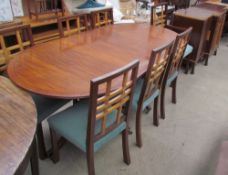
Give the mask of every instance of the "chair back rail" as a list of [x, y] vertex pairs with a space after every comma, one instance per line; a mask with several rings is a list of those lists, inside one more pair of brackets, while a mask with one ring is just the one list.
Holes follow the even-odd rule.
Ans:
[[[88, 145], [90, 145], [117, 127], [124, 121], [128, 126], [128, 116], [130, 111], [132, 98], [138, 70], [139, 61], [136, 60], [131, 63], [125, 66], [124, 67], [113, 72], [97, 78], [91, 80], [90, 93], [91, 94], [90, 99], [89, 117], [88, 121], [87, 140]], [[116, 115], [115, 116], [116, 121], [112, 123], [111, 126], [107, 126], [107, 121], [110, 114]], [[95, 133], [95, 125], [97, 124], [97, 120], [101, 122], [101, 130], [99, 133]], [[118, 82], [118, 87], [116, 86], [116, 82]], [[102, 95], [99, 95], [102, 90]]]
[[181, 64], [182, 60], [185, 50], [190, 38], [191, 30], [192, 32], [192, 27], [190, 27], [183, 32], [179, 34], [177, 34], [176, 40], [174, 46], [173, 52], [170, 60], [169, 67], [171, 67], [167, 69], [169, 69], [168, 74], [171, 75], [180, 69]]
[[[9, 60], [13, 57], [14, 54], [20, 51], [23, 51], [26, 47], [31, 46], [34, 44], [32, 33], [30, 25], [17, 25], [19, 26], [14, 26], [9, 28], [1, 29], [0, 32], [0, 64], [7, 64]], [[10, 43], [8, 44], [6, 41], [6, 37], [14, 37], [15, 41], [16, 42]]]
[[[61, 37], [68, 36], [72, 34], [77, 33], [83, 30], [87, 30], [88, 29], [88, 25], [87, 14], [81, 14], [77, 15], [63, 17], [59, 17], [58, 20], [58, 24], [59, 32]], [[64, 25], [65, 23], [65, 27]]]
[[161, 48], [155, 49], [152, 51], [148, 67], [145, 76], [141, 92], [140, 97], [138, 103], [140, 105], [142, 105], [144, 101], [148, 99], [157, 89], [161, 89], [161, 87], [167, 67], [170, 57], [173, 48], [174, 40]]
[[163, 26], [163, 27], [167, 24], [168, 12], [168, 4], [169, 3], [164, 2], [156, 4], [151, 7], [151, 25], [158, 26]]
[[109, 9], [104, 9], [91, 12], [91, 18], [92, 28], [94, 28], [106, 25], [113, 24], [113, 9], [111, 8], [107, 8]]

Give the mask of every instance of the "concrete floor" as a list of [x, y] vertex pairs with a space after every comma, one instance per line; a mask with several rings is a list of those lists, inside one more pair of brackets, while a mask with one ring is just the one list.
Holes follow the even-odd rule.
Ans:
[[[219, 148], [223, 140], [228, 140], [228, 35], [223, 40], [216, 56], [211, 56], [207, 67], [201, 64], [197, 65], [195, 75], [181, 73], [178, 79], [177, 100], [177, 105], [171, 104], [171, 94], [170, 87], [167, 91], [166, 102], [166, 120], [160, 120], [160, 126], [155, 128], [152, 124], [152, 112], [143, 116], [143, 138], [144, 144], [141, 149], [135, 146], [135, 134], [129, 136], [130, 141], [131, 165], [129, 166], [125, 165], [122, 160], [122, 156], [121, 137], [116, 138], [96, 153], [95, 154], [95, 167], [97, 175], [214, 175], [219, 153]], [[60, 162], [54, 165], [50, 160], [40, 161], [40, 175], [87, 175], [86, 156], [81, 152], [68, 142], [60, 151]], [[135, 115], [132, 115], [131, 122], [132, 129], [134, 129]], [[28, 168], [26, 175], [31, 174]]]

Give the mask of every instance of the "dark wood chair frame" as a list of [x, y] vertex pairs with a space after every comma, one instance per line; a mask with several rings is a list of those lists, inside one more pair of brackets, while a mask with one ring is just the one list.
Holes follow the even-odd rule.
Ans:
[[[167, 24], [168, 14], [168, 4], [167, 2], [164, 2], [156, 4], [155, 5], [151, 7], [151, 22], [150, 20], [151, 25], [158, 26], [163, 26], [163, 27]], [[157, 8], [159, 7], [161, 8], [161, 12], [157, 13], [156, 11], [156, 7]]]
[[[8, 63], [13, 56], [15, 54], [19, 51], [23, 51], [26, 47], [30, 47], [35, 44], [34, 43], [32, 35], [32, 31], [30, 25], [25, 25], [21, 24], [23, 25], [19, 25], [7, 28], [1, 29], [0, 30], [0, 54], [1, 54], [3, 59], [5, 59], [5, 63], [2, 64], [0, 68], [1, 73], [2, 71], [6, 70], [7, 66]], [[10, 43], [10, 45], [9, 46], [6, 42], [6, 38], [10, 36], [15, 36], [16, 38], [16, 43]]]
[[[160, 48], [152, 50], [147, 70], [145, 74], [145, 75], [141, 92], [138, 102], [138, 106], [136, 114], [136, 143], [138, 147], [142, 147], [141, 126], [141, 116], [143, 108], [143, 102], [153, 94], [156, 90], [160, 90], [163, 82], [164, 81], [164, 77], [173, 47], [174, 41], [173, 41]], [[153, 120], [154, 125], [157, 126], [159, 125], [158, 114], [158, 102], [159, 96], [154, 99]], [[148, 105], [147, 109], [150, 108]]]
[[[136, 60], [131, 63], [117, 70], [97, 78], [91, 80], [90, 85], [90, 91], [89, 110], [87, 128], [86, 151], [87, 158], [88, 174], [91, 175], [95, 175], [94, 160], [94, 143], [101, 138], [110, 132], [118, 126], [123, 122], [126, 122], [127, 126], [125, 130], [122, 131], [122, 139], [123, 155], [124, 161], [128, 166], [130, 163], [130, 157], [128, 141], [128, 120], [131, 109], [132, 98], [137, 76], [139, 62], [140, 61]], [[53, 154], [52, 159], [55, 163], [59, 161], [59, 149], [58, 144], [57, 133], [52, 129], [50, 129], [51, 135]], [[106, 119], [111, 112], [117, 111], [116, 120], [111, 126], [107, 127], [106, 124]], [[95, 126], [97, 120], [102, 120], [101, 128], [101, 132], [95, 135]], [[112, 87], [112, 83], [119, 78], [122, 78], [121, 87]], [[104, 85], [106, 84], [105, 92], [100, 92], [100, 86]], [[101, 93], [102, 95], [98, 95]]]
[[92, 28], [94, 28], [99, 27], [104, 25], [113, 24], [114, 20], [113, 19], [113, 10], [112, 8], [109, 8], [105, 9], [94, 11], [91, 12], [90, 16], [91, 20], [90, 18]]
[[[87, 30], [88, 29], [88, 25], [87, 14], [80, 14], [76, 15], [63, 17], [59, 17], [58, 20], [58, 26], [59, 32], [61, 37], [67, 36], [72, 34], [75, 33], [79, 32], [83, 30]], [[75, 23], [75, 27], [74, 25], [73, 27], [69, 24], [74, 21]], [[65, 31], [63, 24], [64, 26], [64, 22], [66, 25], [66, 29]]]
[[[160, 106], [161, 119], [165, 119], [165, 94], [167, 83], [168, 78], [175, 73], [175, 72], [180, 70], [182, 62], [182, 60], [185, 50], [190, 38], [191, 30], [192, 32], [192, 27], [189, 28], [185, 30], [179, 28], [175, 28], [175, 31], [178, 33], [174, 45], [172, 54], [168, 64], [166, 73], [165, 74], [163, 83], [161, 91]], [[171, 82], [172, 92], [172, 103], [176, 104], [176, 90], [177, 80], [178, 76]], [[167, 28], [174, 30], [174, 27], [172, 26], [167, 26]], [[182, 33], [179, 32], [183, 31], [182, 32]]]

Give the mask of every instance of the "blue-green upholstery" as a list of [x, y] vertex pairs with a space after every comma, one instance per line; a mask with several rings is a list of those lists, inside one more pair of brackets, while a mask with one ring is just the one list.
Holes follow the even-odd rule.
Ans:
[[169, 77], [167, 80], [166, 85], [169, 86], [170, 86], [170, 85], [174, 79], [178, 76], [178, 71], [176, 71], [170, 76]]
[[[76, 105], [76, 106], [71, 107], [53, 116], [48, 119], [49, 125], [52, 128], [59, 134], [65, 138], [83, 151], [86, 152], [86, 145], [87, 131], [88, 111], [89, 107], [88, 100], [80, 100]], [[100, 148], [106, 143], [121, 133], [126, 127], [126, 122], [122, 122], [118, 127], [113, 130], [97, 141], [95, 142], [94, 146], [94, 150], [95, 152]], [[116, 121], [116, 112], [112, 112], [107, 118], [106, 126], [108, 127]], [[100, 132], [101, 130], [101, 122], [100, 120], [96, 122], [95, 132], [96, 134]]]
[[[133, 105], [134, 110], [137, 110], [138, 104], [138, 100], [139, 100], [142, 88], [144, 79], [139, 79], [136, 84], [136, 85], [134, 93], [132, 105]], [[160, 92], [160, 91], [158, 88], [148, 99], [144, 101], [142, 109], [143, 110], [153, 102], [155, 98], [159, 96]]]
[[39, 95], [35, 95], [37, 94], [30, 93], [35, 103], [37, 109], [38, 123], [42, 122], [43, 120], [56, 111], [68, 102], [69, 102], [69, 100], [55, 99], [46, 97]]
[[103, 7], [106, 5], [98, 3], [94, 0], [87, 0], [87, 1], [78, 7], [77, 6], [78, 9], [93, 8]]
[[192, 53], [193, 49], [193, 47], [191, 45], [187, 44], [183, 57], [184, 58], [185, 58]]

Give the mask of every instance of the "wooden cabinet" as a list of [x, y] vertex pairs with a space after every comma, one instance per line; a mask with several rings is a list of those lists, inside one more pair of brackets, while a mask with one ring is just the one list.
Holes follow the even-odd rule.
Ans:
[[223, 6], [219, 6], [208, 4], [204, 3], [206, 4], [201, 4], [195, 7], [191, 7], [187, 9], [183, 10], [179, 10], [174, 13], [173, 24], [180, 27], [188, 27], [192, 26], [193, 27], [192, 36], [191, 34], [190, 44], [193, 45], [194, 49], [193, 53], [192, 58], [191, 58], [194, 63], [196, 63], [200, 60], [205, 60], [206, 65], [208, 61], [208, 57], [212, 54], [216, 53], [217, 48], [218, 48], [222, 33], [224, 25], [226, 14], [226, 10]]

